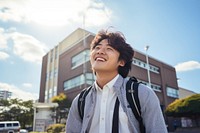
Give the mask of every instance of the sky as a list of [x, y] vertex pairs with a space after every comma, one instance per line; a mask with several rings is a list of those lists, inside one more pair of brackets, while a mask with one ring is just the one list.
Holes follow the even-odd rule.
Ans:
[[25, 100], [35, 100], [39, 98], [40, 78], [41, 74], [42, 58], [46, 53], [57, 45], [66, 37], [78, 28], [84, 28], [92, 33], [96, 33], [100, 30], [112, 27], [115, 31], [119, 31], [123, 33], [128, 43], [132, 45], [132, 47], [144, 53], [145, 53], [144, 46], [149, 45], [148, 55], [175, 68], [178, 81], [178, 86], [200, 94], [200, 57], [199, 53], [200, 49], [200, 0], [125, 0], [121, 1], [109, 0], [16, 0], [0, 0], [0, 89], [10, 91], [13, 93], [12, 98], [17, 98]]

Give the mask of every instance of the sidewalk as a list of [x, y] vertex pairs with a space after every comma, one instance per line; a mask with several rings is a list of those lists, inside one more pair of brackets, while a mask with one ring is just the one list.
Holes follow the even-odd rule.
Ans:
[[177, 130], [173, 132], [168, 132], [171, 133], [200, 133], [200, 127], [196, 128], [198, 127], [194, 128], [177, 128]]
[[174, 132], [168, 132], [171, 133], [200, 133], [200, 131], [177, 131], [179, 132], [176, 131]]
[[171, 133], [200, 133], [200, 131], [176, 131], [174, 132], [168, 132]]

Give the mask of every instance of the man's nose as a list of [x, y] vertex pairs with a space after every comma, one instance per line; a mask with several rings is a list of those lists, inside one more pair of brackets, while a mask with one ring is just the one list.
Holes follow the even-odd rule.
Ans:
[[101, 47], [103, 48], [101, 48], [96, 52], [99, 54], [105, 54], [105, 48]]

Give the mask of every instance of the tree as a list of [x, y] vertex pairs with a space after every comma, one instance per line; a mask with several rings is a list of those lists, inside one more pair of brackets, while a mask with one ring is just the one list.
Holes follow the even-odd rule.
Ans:
[[16, 98], [16, 99], [5, 100], [1, 99], [0, 102], [0, 121], [11, 121], [15, 120], [20, 122], [22, 128], [25, 128], [27, 124], [29, 126], [33, 124], [33, 117], [34, 113], [33, 108], [33, 101], [31, 100], [25, 101]]
[[34, 112], [33, 105], [33, 101], [31, 100], [27, 100], [29, 101], [25, 101], [21, 103], [21, 110], [22, 108], [21, 112], [21, 116], [19, 121], [22, 123], [20, 124], [24, 126], [22, 127], [28, 126], [32, 126], [33, 122]]
[[4, 99], [0, 99], [0, 121], [2, 121], [6, 119], [10, 119], [10, 117], [11, 117], [9, 113], [9, 109], [10, 105], [11, 105], [9, 101]]
[[198, 120], [200, 117], [200, 94], [196, 94], [191, 96], [190, 96], [183, 99], [178, 99], [176, 100], [170, 104], [168, 106], [166, 109], [165, 113], [167, 116], [180, 117], [189, 117], [195, 120], [196, 121], [196, 125], [199, 126]]
[[61, 123], [61, 119], [65, 119], [67, 118], [68, 110], [71, 104], [71, 103], [67, 98], [67, 97], [64, 93], [60, 93], [59, 95], [53, 97], [51, 100], [53, 103], [58, 103], [58, 106], [55, 111], [56, 111], [56, 117], [55, 115], [56, 123]]

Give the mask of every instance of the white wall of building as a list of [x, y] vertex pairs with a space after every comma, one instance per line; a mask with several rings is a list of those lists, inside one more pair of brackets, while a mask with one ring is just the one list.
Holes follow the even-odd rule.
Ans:
[[56, 107], [59, 105], [56, 103], [35, 103], [34, 106], [34, 115], [33, 130], [38, 132], [42, 132], [46, 131], [46, 129], [50, 124], [54, 124], [54, 119], [50, 116], [52, 116], [53, 112], [51, 109], [51, 108]]

